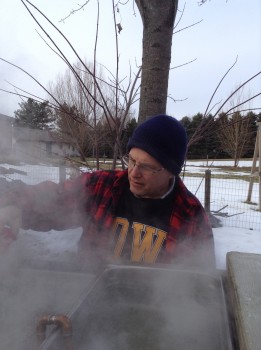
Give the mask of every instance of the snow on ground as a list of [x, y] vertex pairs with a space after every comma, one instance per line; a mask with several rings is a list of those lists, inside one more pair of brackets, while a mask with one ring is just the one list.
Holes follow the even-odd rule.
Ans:
[[[226, 252], [233, 251], [261, 254], [261, 233], [259, 228], [261, 220], [261, 213], [251, 206], [244, 204], [236, 188], [236, 184], [240, 185], [241, 180], [229, 180], [233, 182], [233, 198], [238, 198], [239, 207], [235, 208], [228, 208], [236, 213], [244, 212], [244, 214], [232, 216], [234, 218], [219, 218], [224, 226], [213, 229], [214, 235], [217, 268], [222, 269], [226, 269]], [[66, 256], [74, 256], [77, 251], [77, 244], [81, 234], [81, 228], [74, 230], [68, 230], [60, 232], [53, 230], [49, 232], [37, 232], [30, 230], [27, 231], [21, 230], [16, 241], [9, 247], [10, 251], [16, 254], [24, 254], [27, 258], [36, 257], [46, 260], [59, 260]], [[19, 171], [23, 171], [28, 175], [15, 173], [3, 176], [9, 179], [19, 179], [29, 184], [33, 184], [48, 179], [54, 181], [58, 181], [59, 175], [58, 168], [52, 168], [41, 165], [33, 166], [27, 166], [27, 164], [18, 166], [0, 165], [8, 169], [12, 168]], [[193, 172], [205, 171], [206, 162], [201, 161], [197, 162], [187, 162], [187, 170]], [[224, 203], [228, 203], [232, 195], [225, 186], [222, 195], [224, 202], [212, 203], [217, 210], [221, 208]], [[197, 189], [199, 180], [198, 178], [194, 178], [194, 185], [190, 181], [191, 191]], [[251, 217], [254, 216], [255, 220], [249, 224], [247, 218], [251, 210]], [[251, 166], [252, 162], [241, 162], [238, 166]], [[215, 161], [215, 165], [224, 165], [224, 161]], [[202, 197], [202, 189], [200, 189], [196, 196]], [[241, 227], [244, 222], [246, 227], [238, 229], [237, 225]], [[256, 200], [258, 193], [256, 189], [254, 193]], [[232, 163], [226, 162], [226, 165], [232, 165]]]

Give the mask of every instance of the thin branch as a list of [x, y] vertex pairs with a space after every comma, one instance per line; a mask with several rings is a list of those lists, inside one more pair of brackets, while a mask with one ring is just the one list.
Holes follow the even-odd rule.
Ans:
[[[115, 101], [116, 117], [117, 119], [118, 107], [118, 94], [119, 70], [119, 54], [118, 39], [118, 35], [116, 27], [116, 22], [115, 9], [114, 0], [112, 0], [113, 14], [114, 28], [115, 36], [116, 54], [116, 75], [115, 79], [116, 85], [116, 91], [115, 95], [116, 95]], [[114, 122], [116, 121], [113, 118]]]
[[[14, 95], [23, 98], [21, 97], [25, 98], [29, 98], [28, 97], [27, 95], [23, 95], [19, 93], [15, 92], [14, 92], [0, 88], [0, 91], [6, 92], [6, 93]], [[39, 102], [41, 101], [34, 99], [33, 99], [34, 101]], [[43, 100], [42, 98], [41, 100]]]
[[176, 69], [189, 64], [192, 63], [198, 59], [196, 58], [192, 60], [180, 65], [170, 68], [170, 70]]
[[192, 27], [199, 24], [199, 23], [203, 22], [203, 19], [190, 25], [180, 29], [181, 30], [178, 30], [172, 33], [175, 34], [176, 34], [182, 31]]
[[238, 56], [237, 56], [235, 61], [232, 65], [223, 76], [218, 84], [211, 97], [208, 104], [204, 114], [204, 118], [207, 115], [209, 107], [216, 93], [222, 82], [231, 70], [235, 65], [237, 62]]
[[183, 8], [181, 12], [180, 18], [178, 20], [177, 24], [175, 24], [173, 34], [177, 34], [177, 33], [189, 28], [194, 26], [202, 22], [204, 20], [197, 21], [199, 22], [193, 23], [193, 24], [183, 28], [179, 30], [175, 31], [175, 29], [179, 24], [180, 23], [185, 11], [186, 3], [185, 1]]
[[50, 97], [54, 99], [54, 100], [59, 106], [59, 103], [57, 99], [55, 99], [55, 98], [41, 83], [33, 76], [25, 70], [22, 68], [4, 59], [0, 57], [0, 61], [1, 60], [14, 67], [20, 70], [30, 77], [33, 80], [47, 93]]
[[[78, 59], [82, 64], [90, 75], [93, 76], [93, 74], [83, 61], [76, 51], [73, 46], [64, 34], [52, 23], [48, 17], [33, 4], [28, 0], [24, 0], [28, 3], [38, 12], [50, 23], [52, 27], [54, 27], [57, 32], [62, 36], [74, 53]], [[65, 59], [69, 67], [73, 70], [73, 67], [65, 56], [53, 40], [44, 29], [37, 20], [23, 0], [20, 1], [24, 4], [24, 5], [32, 17], [38, 25], [61, 54]], [[95, 80], [96, 85], [106, 107], [106, 102], [103, 97], [102, 93], [99, 86]], [[82, 81], [83, 86], [92, 99], [93, 99], [93, 97], [91, 93], [84, 84]], [[96, 102], [103, 110], [106, 115], [106, 111], [104, 105], [102, 105], [97, 101]], [[78, 78], [81, 80], [80, 76]]]
[[178, 21], [176, 25], [174, 25], [174, 31], [175, 29], [179, 24], [184, 14], [185, 9], [186, 5], [186, 3], [185, 1], [182, 11], [179, 12], [181, 12], [180, 19], [179, 17]]
[[[231, 97], [245, 85], [258, 76], [261, 72], [259, 72], [250, 78], [242, 84], [234, 91], [233, 91], [221, 106], [215, 113], [212, 117], [211, 120], [202, 127], [204, 120], [209, 113], [208, 109], [211, 102], [218, 88], [225, 77], [235, 64], [236, 62], [229, 68], [229, 69], [223, 77], [215, 90], [211, 98], [204, 115], [202, 119], [195, 132], [189, 141], [189, 146], [194, 143], [198, 141], [205, 135], [205, 130], [209, 129], [215, 118], [225, 105]], [[261, 93], [259, 93], [254, 96], [237, 105], [233, 106], [234, 107], [230, 109], [226, 112], [229, 112], [234, 109], [241, 105], [242, 105], [251, 100], [259, 96]], [[210, 135], [209, 131], [207, 135]], [[226, 115], [225, 111], [224, 114]]]
[[[250, 78], [242, 84], [231, 94], [229, 96], [225, 101], [214, 115], [213, 117], [215, 117], [221, 110], [231, 97], [244, 86], [259, 75], [261, 74], [261, 71], [259, 72]], [[235, 109], [238, 106], [234, 106]], [[257, 96], [260, 95], [259, 93]]]
[[[239, 110], [236, 111], [240, 113], [242, 112], [246, 112], [249, 111], [247, 112], [255, 110], [260, 110], [261, 108], [261, 107], [257, 108], [259, 107], [255, 108], [250, 108]], [[227, 116], [232, 114], [235, 112], [228, 113], [227, 111], [226, 114]], [[245, 102], [247, 102], [246, 100]]]
[[175, 99], [170, 95], [167, 96], [167, 97], [172, 100], [172, 101], [176, 103], [177, 102], [182, 102], [187, 100], [189, 98], [179, 99]]
[[62, 22], [64, 23], [66, 19], [67, 19], [72, 15], [81, 10], [85, 8], [84, 7], [88, 4], [90, 0], [87, 0], [83, 5], [79, 5], [78, 3], [79, 7], [77, 9], [73, 10], [65, 17], [58, 22]]
[[[30, 98], [34, 101], [38, 103], [41, 103], [46, 100], [37, 96], [33, 95], [26, 91], [24, 91], [27, 95], [24, 95], [20, 93], [16, 92], [14, 92], [0, 88], [0, 91], [6, 92], [6, 93], [14, 95], [23, 98], [27, 98], [28, 100], [28, 95], [35, 96], [37, 98]], [[60, 106], [58, 107], [48, 100], [49, 107], [57, 111], [61, 111], [61, 107]], [[76, 118], [74, 114], [68, 113], [64, 110], [63, 111], [63, 112], [69, 115], [76, 121], [80, 123], [84, 121], [79, 118]], [[20, 90], [22, 89], [18, 88], [16, 89]]]
[[[39, 103], [41, 99], [41, 101], [46, 101], [46, 99], [41, 98], [38, 96], [28, 92], [29, 91], [24, 90], [13, 84], [7, 81], [5, 81], [15, 89], [23, 92], [27, 94], [28, 95], [32, 96], [38, 99]], [[16, 95], [20, 96], [19, 92], [18, 94], [17, 92]], [[24, 97], [26, 96], [22, 96], [20, 97]]]
[[230, 111], [231, 111], [240, 106], [243, 105], [248, 102], [257, 97], [261, 95], [261, 92], [257, 94], [238, 104], [235, 106], [234, 106], [224, 113], [224, 115], [228, 115]]

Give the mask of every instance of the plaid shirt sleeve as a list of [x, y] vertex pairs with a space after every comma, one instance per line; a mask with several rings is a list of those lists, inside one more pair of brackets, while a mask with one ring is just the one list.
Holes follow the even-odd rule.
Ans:
[[11, 205], [19, 207], [22, 211], [22, 228], [27, 229], [31, 229], [39, 231], [48, 231], [51, 229], [55, 229], [60, 230], [73, 227], [80, 226], [81, 222], [81, 215], [78, 198], [80, 199], [84, 180], [82, 176], [73, 181], [67, 181], [61, 185], [50, 181], [46, 181], [35, 185], [28, 185], [24, 183], [11, 183], [8, 187], [7, 191], [1, 193], [0, 200], [0, 208], [2, 207]]
[[24, 229], [31, 229], [39, 231], [48, 231], [51, 229], [61, 230], [81, 226], [85, 223], [87, 214], [93, 215], [97, 221], [112, 223], [111, 222], [110, 208], [112, 203], [111, 188], [115, 180], [117, 172], [111, 171], [98, 171], [91, 173], [84, 173], [72, 180], [68, 180], [61, 184], [57, 184], [51, 181], [47, 181], [34, 185], [27, 185], [23, 183], [11, 184], [6, 191], [2, 191], [0, 195], [0, 208], [5, 206], [14, 205], [22, 209], [22, 224]]

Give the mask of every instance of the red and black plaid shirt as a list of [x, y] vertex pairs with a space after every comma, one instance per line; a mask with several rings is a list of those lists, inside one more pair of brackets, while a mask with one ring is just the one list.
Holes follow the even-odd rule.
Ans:
[[[104, 247], [109, 244], [107, 232], [112, 227], [117, 211], [117, 205], [124, 190], [129, 185], [127, 171], [98, 171], [91, 173], [84, 173], [76, 179], [67, 181], [61, 185], [50, 182], [44, 182], [35, 186], [22, 185], [9, 192], [9, 195], [0, 199], [0, 206], [13, 204], [21, 206], [23, 210], [23, 228], [44, 231], [52, 229], [61, 230], [74, 227], [83, 227], [83, 235], [80, 243], [82, 247], [90, 242], [100, 245]], [[170, 227], [164, 247], [165, 251], [165, 261], [170, 261], [175, 255], [190, 255], [196, 247], [204, 245], [205, 255], [214, 255], [212, 230], [207, 215], [198, 199], [185, 187], [180, 177], [176, 177], [175, 188], [175, 197], [171, 212], [169, 226]]]

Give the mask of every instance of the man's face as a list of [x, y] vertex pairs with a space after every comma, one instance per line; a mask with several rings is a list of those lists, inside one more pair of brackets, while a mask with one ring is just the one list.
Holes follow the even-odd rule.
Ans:
[[132, 148], [129, 153], [129, 159], [128, 176], [130, 184], [130, 189], [133, 194], [138, 197], [149, 198], [159, 198], [165, 194], [168, 190], [170, 186], [171, 180], [174, 176], [168, 170], [164, 169], [160, 163], [146, 152], [138, 148]]

